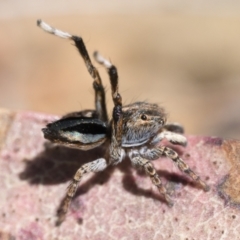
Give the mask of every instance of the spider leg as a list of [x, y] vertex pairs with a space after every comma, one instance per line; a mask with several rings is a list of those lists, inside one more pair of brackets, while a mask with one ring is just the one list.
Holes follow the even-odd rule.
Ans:
[[113, 64], [112, 66], [111, 62], [106, 59], [97, 52], [94, 52], [94, 57], [96, 61], [100, 64], [104, 65], [104, 66], [107, 70], [110, 78], [112, 94], [112, 98], [117, 112], [119, 111], [118, 115], [114, 112], [113, 111], [113, 116], [114, 120], [118, 121], [121, 116], [122, 104], [122, 99], [120, 93], [119, 95], [118, 86], [118, 76], [117, 69]]
[[169, 206], [173, 206], [173, 202], [169, 195], [168, 194], [166, 189], [163, 185], [159, 176], [156, 171], [155, 167], [153, 165], [150, 161], [143, 158], [139, 155], [131, 156], [130, 154], [130, 159], [132, 163], [133, 166], [138, 167], [142, 167], [150, 178], [153, 184], [157, 187], [159, 191], [164, 197]]
[[70, 205], [71, 201], [75, 194], [78, 187], [79, 183], [81, 180], [83, 175], [90, 172], [99, 172], [104, 170], [108, 165], [107, 161], [103, 158], [99, 158], [99, 159], [93, 161], [85, 164], [78, 169], [73, 178], [72, 181], [68, 187], [66, 195], [62, 201], [58, 211], [58, 216], [57, 225], [59, 225], [62, 223], [66, 216], [66, 214]]
[[161, 146], [160, 147], [149, 149], [144, 149], [140, 152], [141, 156], [145, 158], [150, 160], [154, 160], [160, 157], [161, 156], [165, 156], [171, 159], [177, 166], [181, 171], [188, 175], [201, 186], [204, 190], [204, 191], [208, 191], [210, 189], [208, 185], [203, 181], [201, 180], [200, 176], [197, 175], [178, 155], [175, 151], [167, 147]]
[[112, 94], [112, 98], [114, 103], [114, 106], [112, 116], [113, 119], [112, 124], [112, 135], [110, 149], [110, 154], [116, 163], [121, 157], [122, 134], [122, 117], [123, 119], [122, 112], [122, 98], [118, 91], [118, 77], [117, 68], [97, 52], [95, 52], [94, 55], [96, 61], [104, 66], [107, 70], [110, 78]]
[[169, 124], [165, 124], [163, 128], [168, 131], [176, 133], [182, 134], [184, 133], [184, 129], [183, 126], [178, 123], [167, 123]]
[[160, 132], [157, 136], [154, 137], [150, 143], [153, 145], [157, 144], [159, 142], [164, 138], [168, 140], [170, 142], [174, 144], [176, 144], [180, 145], [185, 146], [187, 145], [187, 141], [186, 137], [180, 134], [174, 132], [168, 131], [162, 131], [164, 132]]
[[41, 20], [37, 20], [37, 25], [47, 32], [56, 36], [63, 38], [69, 39], [74, 41], [76, 46], [84, 61], [88, 71], [91, 76], [94, 80], [93, 85], [93, 87], [95, 91], [95, 107], [100, 119], [106, 122], [108, 121], [106, 105], [105, 98], [105, 93], [104, 88], [102, 84], [101, 78], [98, 71], [93, 65], [89, 56], [85, 45], [82, 38], [78, 36], [72, 35], [52, 27], [46, 23]]

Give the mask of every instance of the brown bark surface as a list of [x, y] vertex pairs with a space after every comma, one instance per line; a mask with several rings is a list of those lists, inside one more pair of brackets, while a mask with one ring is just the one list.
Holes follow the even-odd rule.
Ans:
[[240, 141], [228, 140], [212, 137], [187, 136], [189, 144], [186, 148], [174, 147], [190, 167], [202, 177], [212, 188], [208, 193], [197, 187], [188, 177], [180, 172], [169, 159], [162, 158], [154, 162], [155, 167], [170, 192], [175, 203], [171, 209], [167, 206], [150, 180], [142, 171], [133, 169], [127, 159], [116, 167], [112, 167], [101, 173], [91, 174], [83, 179], [70, 208], [66, 219], [60, 227], [55, 226], [57, 209], [65, 193], [70, 179], [81, 164], [92, 160], [100, 156], [103, 149], [97, 149], [87, 152], [51, 145], [44, 140], [41, 130], [47, 122], [53, 121], [57, 117], [28, 112], [12, 112], [5, 110], [0, 110], [0, 180], [1, 195], [0, 200], [0, 239], [72, 239], [85, 239], [98, 240], [105, 239], [128, 240], [151, 239], [155, 240], [168, 239], [178, 240], [217, 239], [239, 239], [240, 226], [239, 222], [240, 214]]

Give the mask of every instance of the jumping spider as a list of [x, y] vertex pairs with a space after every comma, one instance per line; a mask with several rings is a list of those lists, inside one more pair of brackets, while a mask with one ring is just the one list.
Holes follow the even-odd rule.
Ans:
[[105, 100], [105, 93], [100, 76], [97, 69], [93, 66], [82, 38], [54, 28], [39, 19], [36, 24], [46, 31], [56, 36], [72, 40], [77, 48], [84, 61], [88, 71], [93, 79], [93, 87], [95, 91], [95, 110], [87, 110], [68, 114], [64, 116], [59, 120], [49, 124], [43, 129], [44, 137], [50, 141], [70, 147], [86, 150], [93, 149], [107, 141], [109, 142], [109, 150], [107, 159], [101, 157], [80, 167], [75, 174], [72, 181], [69, 186], [61, 207], [59, 214], [59, 222], [64, 219], [71, 201], [84, 174], [91, 172], [97, 172], [102, 171], [110, 165], [115, 165], [121, 162], [127, 155], [131, 161], [132, 165], [136, 167], [142, 167], [163, 196], [169, 205], [173, 204], [171, 199], [161, 181], [151, 161], [157, 159], [161, 156], [165, 156], [171, 159], [181, 171], [188, 175], [202, 187], [206, 192], [209, 188], [208, 185], [200, 179], [178, 155], [177, 153], [170, 148], [163, 146], [159, 146], [159, 142], [164, 138], [172, 143], [185, 146], [188, 142], [183, 135], [183, 127], [178, 124], [166, 124], [166, 115], [164, 109], [156, 104], [144, 102], [136, 102], [122, 107], [122, 99], [118, 89], [118, 75], [116, 67], [103, 57], [97, 52], [94, 53], [94, 57], [97, 62], [105, 67], [109, 75], [111, 85], [112, 97], [114, 105], [112, 113], [112, 118], [109, 122]]

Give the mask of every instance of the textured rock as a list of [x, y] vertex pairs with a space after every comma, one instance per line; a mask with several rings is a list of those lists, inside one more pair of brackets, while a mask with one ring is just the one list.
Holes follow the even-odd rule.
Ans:
[[205, 192], [200, 189], [187, 177], [178, 170], [169, 159], [163, 158], [153, 162], [171, 194], [175, 204], [171, 209], [163, 201], [156, 188], [152, 186], [150, 179], [141, 171], [133, 169], [127, 160], [116, 167], [110, 167], [107, 171], [86, 176], [81, 183], [65, 221], [60, 227], [55, 227], [56, 213], [57, 209], [65, 193], [68, 182], [81, 164], [92, 160], [101, 155], [103, 149], [85, 152], [52, 145], [46, 142], [43, 138], [41, 130], [46, 123], [56, 119], [54, 116], [25, 112], [12, 113], [6, 110], [0, 110], [0, 145], [1, 149], [0, 158], [0, 187], [1, 191], [0, 204], [0, 239], [89, 239], [93, 240], [108, 239], [125, 239], [129, 240], [150, 239], [159, 240], [164, 239], [183, 240], [202, 239], [239, 239], [240, 226], [239, 222], [240, 216], [240, 141], [224, 140], [218, 138], [193, 136], [188, 137], [189, 145], [185, 148], [179, 147], [175, 148], [182, 157], [211, 187], [210, 192]]

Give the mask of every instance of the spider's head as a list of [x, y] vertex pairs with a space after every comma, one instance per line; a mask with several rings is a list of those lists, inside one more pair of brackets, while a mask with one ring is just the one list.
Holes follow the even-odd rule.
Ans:
[[166, 121], [166, 114], [163, 108], [160, 107], [156, 104], [152, 104], [144, 102], [137, 102], [123, 107], [123, 138], [122, 142], [123, 146], [138, 146], [148, 142], [149, 139], [157, 134], [164, 125]]

